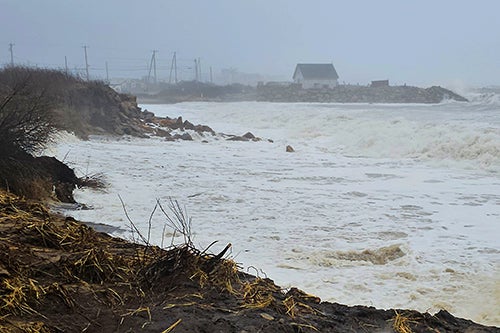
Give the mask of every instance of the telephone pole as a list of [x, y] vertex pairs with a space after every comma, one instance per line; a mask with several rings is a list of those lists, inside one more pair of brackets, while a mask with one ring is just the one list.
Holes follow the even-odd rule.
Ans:
[[174, 59], [175, 59], [174, 63], [174, 67], [175, 81], [176, 85], [178, 83], [177, 68], [176, 52], [174, 52]]
[[169, 84], [173, 83], [172, 82], [172, 73], [174, 70], [175, 77], [175, 81], [176, 85], [178, 81], [177, 78], [177, 67], [176, 56], [176, 52], [174, 52], [172, 59], [170, 71], [169, 80]]
[[9, 44], [9, 49], [11, 57], [11, 65], [13, 68], [14, 64], [13, 50], [13, 46], [16, 44], [10, 43]]
[[154, 77], [154, 82], [156, 85], [157, 81], [156, 62], [156, 53], [159, 51], [157, 50], [153, 50], [153, 51], [150, 63], [148, 75], [147, 81], [148, 85], [150, 82], [151, 72], [153, 69]]
[[198, 79], [198, 63], [197, 59], [194, 59], [195, 68], [194, 66], [195, 74], [195, 80], [197, 83]]
[[155, 50], [153, 51], [154, 67], [154, 83], [157, 84], [157, 77], [156, 60], [156, 54], [158, 51], [159, 50]]
[[108, 84], [110, 83], [109, 78], [108, 64], [107, 60], [105, 63], [106, 75], [106, 83]]
[[68, 69], [67, 56], [63, 57], [65, 58], [65, 74], [68, 75]]
[[198, 70], [199, 72], [198, 77], [200, 81], [204, 81], [202, 79], [201, 62], [200, 58], [198, 58], [198, 59]]
[[213, 83], [212, 66], [210, 66], [210, 83]]
[[89, 76], [89, 66], [88, 61], [87, 50], [88, 46], [86, 45], [84, 45], [83, 48], [84, 48], [85, 60], [86, 76], [87, 81], [90, 81]]

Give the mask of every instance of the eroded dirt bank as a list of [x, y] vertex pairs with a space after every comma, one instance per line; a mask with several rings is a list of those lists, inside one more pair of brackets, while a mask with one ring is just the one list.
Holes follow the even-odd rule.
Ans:
[[[225, 253], [213, 254], [193, 248], [188, 236], [185, 243], [165, 249], [144, 245], [139, 245], [98, 232], [73, 219], [52, 214], [40, 203], [21, 199], [11, 194], [0, 191], [0, 292], [2, 301], [0, 307], [0, 331], [5, 332], [273, 332], [500, 332], [498, 328], [482, 326], [442, 311], [434, 316], [406, 310], [383, 310], [362, 306], [349, 307], [339, 304], [324, 302], [297, 289], [283, 290], [270, 280], [253, 276], [240, 272], [235, 261], [224, 259]], [[183, 222], [173, 214], [173, 219], [181, 228]]]

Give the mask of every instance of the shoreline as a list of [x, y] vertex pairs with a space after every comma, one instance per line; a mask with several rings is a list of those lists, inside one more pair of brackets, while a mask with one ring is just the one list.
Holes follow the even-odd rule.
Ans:
[[[1, 315], [0, 326], [10, 332], [21, 332], [25, 329], [42, 329], [46, 332], [78, 332], [82, 330], [106, 332], [129, 329], [139, 329], [143, 332], [157, 332], [169, 329], [173, 332], [204, 332], [208, 329], [212, 331], [237, 332], [263, 329], [267, 332], [342, 332], [349, 330], [386, 330], [422, 332], [437, 328], [440, 332], [468, 331], [473, 332], [500, 332], [499, 328], [483, 326], [454, 316], [443, 310], [434, 315], [403, 309], [381, 310], [364, 306], [349, 306], [325, 302], [296, 288], [284, 290], [274, 284], [272, 280], [241, 273], [232, 259], [224, 259], [226, 249], [217, 254], [195, 249], [187, 238], [185, 243], [163, 249], [152, 246], [135, 244], [94, 231], [71, 218], [52, 214], [37, 202], [24, 200], [2, 191], [0, 195], [0, 246], [7, 250], [0, 258], [0, 273], [2, 277], [4, 298], [15, 291], [4, 287], [16, 285], [23, 290], [25, 296], [0, 308]], [[10, 206], [14, 208], [17, 213], [12, 213]]]
[[449, 100], [460, 102], [470, 102], [466, 98], [448, 89], [438, 86], [423, 88], [411, 86], [386, 86], [378, 87], [347, 85], [340, 85], [333, 88], [302, 89], [300, 85], [292, 84], [275, 85], [271, 83], [258, 85], [257, 87], [236, 85], [236, 89], [233, 85], [225, 86], [218, 86], [211, 84], [199, 82], [182, 82], [177, 85], [168, 85], [158, 92], [149, 94], [143, 93], [137, 94], [138, 99], [144, 101], [140, 103], [151, 103], [174, 104], [184, 102], [231, 102], [254, 101], [289, 103], [382, 103], [391, 104], [395, 103], [406, 104], [434, 104]]

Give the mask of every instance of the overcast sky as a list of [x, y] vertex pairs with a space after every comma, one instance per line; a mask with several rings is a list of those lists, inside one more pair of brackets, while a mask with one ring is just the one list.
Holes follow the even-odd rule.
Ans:
[[10, 64], [9, 42], [13, 44], [14, 63], [37, 65], [47, 67], [64, 67], [64, 56], [68, 58], [69, 68], [85, 68], [83, 45], [88, 45], [88, 57], [92, 76], [104, 76], [106, 60], [111, 76], [146, 75], [152, 51], [157, 50], [158, 69], [160, 77], [167, 77], [173, 52], [177, 51], [178, 65], [186, 77], [192, 72], [193, 59], [200, 58], [204, 73], [211, 65], [215, 72], [223, 68], [235, 68], [242, 72], [279, 75], [284, 79], [291, 79], [296, 63], [333, 63], [339, 74], [340, 82], [365, 84], [374, 79], [387, 79], [396, 84], [409, 84], [426, 86], [431, 84], [472, 86], [500, 84], [500, 0], [352, 0], [348, 1], [320, 0], [176, 0], [0, 0], [0, 64]]

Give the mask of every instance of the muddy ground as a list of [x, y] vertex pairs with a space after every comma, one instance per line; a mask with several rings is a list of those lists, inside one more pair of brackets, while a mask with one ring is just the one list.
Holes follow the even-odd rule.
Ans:
[[209, 254], [193, 247], [188, 238], [184, 244], [165, 249], [144, 245], [139, 245], [98, 232], [75, 220], [50, 213], [43, 204], [22, 199], [0, 190], [0, 332], [208, 332], [405, 332], [500, 332], [499, 328], [481, 326], [468, 320], [457, 318], [444, 311], [432, 315], [406, 310], [379, 310], [372, 307], [358, 306], [351, 307], [339, 304], [324, 302], [295, 288], [285, 291], [270, 280], [242, 273], [235, 262], [225, 258], [225, 253]]

